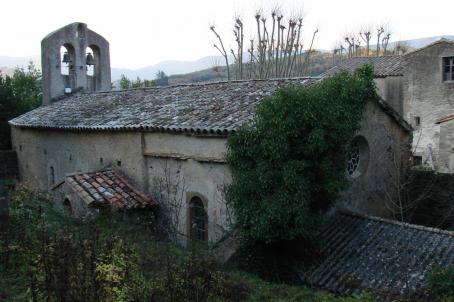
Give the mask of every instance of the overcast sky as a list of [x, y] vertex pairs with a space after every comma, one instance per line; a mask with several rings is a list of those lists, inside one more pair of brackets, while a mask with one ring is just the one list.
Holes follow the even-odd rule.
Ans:
[[307, 0], [301, 1], [287, 0], [253, 1], [238, 0], [91, 0], [63, 1], [51, 0], [2, 0], [0, 7], [0, 55], [17, 56], [40, 55], [40, 41], [48, 33], [69, 23], [76, 22], [86, 22], [88, 27], [102, 35], [110, 42], [111, 58], [111, 66], [116, 67], [136, 68], [154, 64], [164, 60], [194, 60], [209, 55], [218, 55], [213, 47], [214, 37], [208, 27], [213, 23], [224, 38], [226, 46], [233, 45], [232, 23], [234, 15], [241, 14], [250, 32], [247, 36], [251, 36], [253, 30], [252, 23], [255, 10], [261, 7], [267, 12], [278, 3], [288, 15], [302, 10], [304, 14], [306, 34], [310, 35], [314, 28], [319, 27], [320, 31], [315, 44], [316, 48], [331, 49], [344, 33], [351, 31], [356, 31], [363, 25], [388, 24], [393, 32], [392, 40], [399, 40], [440, 35], [454, 35], [454, 0], [379, 0], [375, 1], [363, 0]]

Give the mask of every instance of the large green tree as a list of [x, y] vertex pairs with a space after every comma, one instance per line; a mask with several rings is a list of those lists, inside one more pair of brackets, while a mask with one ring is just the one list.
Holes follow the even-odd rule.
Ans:
[[265, 100], [258, 106], [255, 118], [251, 124], [244, 126], [228, 139], [228, 148], [227, 161], [233, 173], [233, 182], [229, 188], [227, 196], [233, 207], [243, 242], [266, 244], [296, 240], [312, 241], [321, 222], [321, 215], [331, 206], [348, 182], [346, 178], [346, 155], [351, 139], [359, 128], [362, 115], [366, 102], [377, 99], [371, 66], [365, 66], [353, 74], [343, 73], [308, 87], [288, 87], [280, 90]]
[[8, 149], [11, 147], [10, 128], [8, 124], [9, 120], [35, 108], [41, 104], [42, 93], [41, 92], [41, 74], [32, 63], [30, 63], [27, 70], [20, 68], [16, 68], [12, 76], [0, 74], [0, 149]]

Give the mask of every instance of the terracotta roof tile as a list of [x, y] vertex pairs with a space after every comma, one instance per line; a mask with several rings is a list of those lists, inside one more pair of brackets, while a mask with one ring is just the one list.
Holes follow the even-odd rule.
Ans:
[[128, 182], [115, 171], [109, 169], [96, 172], [86, 173], [81, 172], [73, 174], [68, 174], [66, 177], [66, 182], [87, 204], [91, 204], [95, 202], [107, 204], [120, 209], [125, 208], [129, 209], [133, 208], [153, 206], [157, 204], [156, 202], [149, 197], [133, 188]]
[[450, 121], [454, 119], [454, 115], [450, 115], [439, 119], [434, 123], [436, 124], [440, 124]]

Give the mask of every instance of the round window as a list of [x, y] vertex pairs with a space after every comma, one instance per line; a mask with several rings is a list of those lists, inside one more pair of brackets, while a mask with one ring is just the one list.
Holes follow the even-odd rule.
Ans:
[[356, 136], [353, 140], [350, 145], [350, 147], [347, 159], [348, 159], [347, 166], [347, 172], [350, 177], [355, 178], [360, 176], [364, 174], [367, 170], [368, 165], [369, 161], [369, 146], [366, 139], [362, 136]]

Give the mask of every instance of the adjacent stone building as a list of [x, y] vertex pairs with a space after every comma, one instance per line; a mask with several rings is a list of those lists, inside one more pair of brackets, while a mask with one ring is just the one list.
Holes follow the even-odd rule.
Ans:
[[378, 90], [383, 99], [395, 109], [413, 128], [413, 140], [412, 147], [414, 164], [421, 167], [437, 171], [450, 173], [454, 172], [454, 143], [451, 132], [450, 119], [454, 112], [454, 41], [442, 39], [427, 46], [406, 54], [394, 56], [352, 58], [327, 71], [321, 76], [329, 76], [342, 70], [351, 71], [366, 63], [375, 66], [375, 79]]

